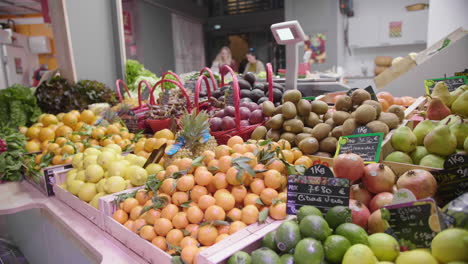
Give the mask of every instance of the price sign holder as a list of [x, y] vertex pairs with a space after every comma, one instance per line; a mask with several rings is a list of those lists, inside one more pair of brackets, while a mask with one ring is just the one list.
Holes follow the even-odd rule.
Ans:
[[375, 163], [379, 161], [382, 144], [384, 133], [370, 133], [368, 134], [362, 134], [342, 136], [338, 141], [338, 144], [336, 152], [335, 157], [341, 154], [349, 152], [354, 153], [358, 155], [363, 159], [364, 163]]
[[468, 155], [458, 154], [449, 155], [444, 163], [444, 168], [445, 169], [431, 172], [434, 177], [436, 178], [438, 185], [436, 196], [437, 203], [442, 206], [444, 206], [452, 200], [464, 193], [468, 192]]
[[287, 198], [287, 214], [295, 215], [301, 206], [308, 205], [312, 205], [318, 208], [324, 212], [333, 207], [339, 205], [348, 207], [349, 203], [350, 183], [348, 179], [337, 178], [333, 177], [332, 171], [327, 167], [320, 164], [316, 164], [310, 168], [305, 173], [306, 175], [288, 175]]
[[430, 248], [432, 239], [436, 236], [437, 232], [441, 231], [440, 219], [436, 204], [433, 199], [424, 199], [416, 201], [385, 206], [381, 209], [382, 217], [387, 222], [389, 227], [385, 232], [390, 234], [397, 238], [402, 246], [408, 247], [409, 249], [420, 248]]
[[[370, 96], [371, 94], [371, 99], [375, 101], [378, 101], [378, 99], [371, 85], [370, 85], [363, 89], [368, 92], [369, 92]], [[351, 96], [354, 91], [360, 88], [352, 88], [348, 90], [346, 94], [347, 96]]]
[[426, 89], [426, 93], [429, 95], [431, 94], [432, 90], [436, 84], [437, 82], [441, 81], [445, 82], [448, 88], [449, 92], [451, 92], [455, 90], [460, 86], [466, 84], [468, 84], [468, 77], [466, 76], [456, 76], [452, 77], [434, 79], [429, 79], [424, 81], [424, 85]]

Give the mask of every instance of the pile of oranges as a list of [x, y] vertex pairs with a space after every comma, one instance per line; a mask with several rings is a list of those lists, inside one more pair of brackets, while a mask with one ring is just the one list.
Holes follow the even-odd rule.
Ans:
[[415, 98], [408, 96], [398, 97], [394, 97], [391, 93], [387, 92], [380, 92], [377, 94], [378, 100], [382, 106], [382, 111], [387, 111], [388, 108], [393, 105], [400, 105], [406, 107], [407, 107], [413, 104], [416, 100]]
[[[193, 263], [196, 255], [202, 250], [222, 240], [232, 234], [249, 225], [265, 219], [268, 215], [275, 220], [286, 219], [286, 165], [277, 155], [266, 161], [257, 154], [279, 147], [282, 152], [282, 158], [288, 163], [308, 167], [312, 166], [312, 160], [297, 149], [291, 149], [290, 143], [284, 140], [262, 144], [255, 142], [244, 142], [241, 137], [234, 136], [224, 145], [218, 145], [214, 151], [206, 150], [199, 161], [188, 158], [177, 159], [163, 170], [157, 173], [154, 180], [160, 183], [158, 190], [139, 190], [134, 197], [125, 199], [112, 216], [115, 220], [169, 254], [178, 254], [187, 263]], [[240, 158], [253, 169], [255, 176], [235, 164]]]
[[135, 144], [134, 148], [134, 152], [137, 156], [141, 156], [147, 158], [148, 158], [152, 151], [160, 148], [165, 142], [169, 146], [175, 144], [175, 135], [171, 130], [167, 129], [163, 129], [156, 132], [153, 137], [148, 138], [144, 137], [140, 138]]

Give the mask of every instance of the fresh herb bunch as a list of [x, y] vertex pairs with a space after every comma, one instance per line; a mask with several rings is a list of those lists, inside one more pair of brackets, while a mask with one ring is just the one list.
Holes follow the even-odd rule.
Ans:
[[0, 123], [7, 124], [12, 127], [16, 128], [20, 126], [27, 126], [32, 124], [36, 122], [39, 115], [41, 114], [41, 110], [38, 105], [36, 98], [32, 92], [31, 88], [16, 84], [8, 88], [0, 90]]
[[85, 95], [87, 98], [87, 104], [102, 103], [108, 103], [111, 105], [118, 103], [117, 97], [114, 91], [112, 90], [103, 83], [97, 81], [89, 80], [82, 80], [75, 84], [77, 90], [81, 95]]
[[5, 145], [4, 149], [5, 151], [0, 153], [0, 181], [17, 181], [21, 180], [22, 176], [21, 171], [21, 167], [23, 163], [23, 155], [26, 151], [25, 147], [26, 137], [22, 134], [16, 129], [8, 125], [4, 125], [0, 124], [0, 139]]

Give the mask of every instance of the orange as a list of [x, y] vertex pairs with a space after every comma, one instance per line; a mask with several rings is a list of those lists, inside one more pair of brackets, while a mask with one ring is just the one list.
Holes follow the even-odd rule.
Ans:
[[133, 198], [127, 198], [123, 203], [122, 208], [126, 213], [130, 213], [133, 208], [139, 205], [139, 203], [137, 199]]
[[182, 249], [188, 246], [198, 246], [198, 244], [199, 244], [197, 240], [190, 236], [187, 236], [183, 238], [180, 243], [180, 246]]
[[227, 217], [228, 218], [232, 221], [239, 221], [241, 218], [242, 212], [241, 210], [237, 208], [234, 208], [232, 209], [228, 212]]
[[213, 174], [207, 170], [205, 169], [199, 169], [204, 167], [199, 167], [195, 172], [194, 177], [195, 175], [195, 182], [199, 185], [206, 186], [210, 184], [213, 179]]
[[228, 139], [230, 140], [227, 141], [227, 145], [232, 148], [236, 144], [244, 144], [244, 140], [239, 136], [235, 136]]
[[258, 195], [262, 192], [265, 187], [264, 180], [257, 178], [256, 177], [250, 185], [250, 190], [254, 193]]
[[[144, 147], [145, 143], [144, 141], [139, 141], [141, 142], [137, 142], [135, 145], [134, 149], [134, 153], [138, 153], [142, 151], [144, 151]], [[104, 136], [104, 131], [103, 134]], [[93, 137], [94, 139], [94, 136]]]
[[252, 160], [247, 163], [252, 167], [252, 168], [256, 166], [257, 164], [257, 158], [252, 152], [248, 152], [243, 155], [243, 156], [251, 159]]
[[215, 243], [217, 243], [226, 238], [230, 235], [228, 234], [220, 234], [216, 239]]
[[125, 222], [124, 225], [127, 229], [131, 231], [131, 229], [132, 231], [134, 226], [134, 222], [133, 220], [129, 220]]
[[291, 145], [290, 142], [284, 139], [281, 139], [277, 142], [280, 147], [281, 150], [289, 150], [291, 149]]
[[253, 144], [246, 144], [246, 146], [250, 153], [251, 152], [253, 153], [256, 149], [257, 151], [257, 145]]
[[26, 133], [27, 138], [28, 136], [28, 139], [36, 139], [40, 136], [39, 135], [41, 128], [39, 127], [32, 127], [28, 128], [28, 129]]
[[282, 201], [285, 202], [287, 201], [287, 194], [284, 190], [282, 193], [281, 191], [278, 195], [277, 199]]
[[48, 147], [51, 141], [47, 140], [42, 142], [41, 141], [40, 147], [40, 151], [44, 151], [47, 150]]
[[232, 161], [232, 157], [228, 156], [224, 156], [220, 158], [219, 157], [218, 164], [217, 168], [218, 167], [220, 172], [222, 172], [226, 173], [232, 165], [231, 163]]
[[58, 137], [55, 139], [55, 143], [59, 145], [60, 146], [62, 146], [67, 142], [69, 141], [64, 137]]
[[118, 143], [118, 142], [122, 142], [123, 140], [120, 135], [114, 135], [110, 138], [115, 142]]
[[182, 231], [178, 229], [173, 229], [169, 231], [166, 236], [166, 241], [172, 245], [177, 246], [179, 246], [181, 241], [182, 240], [184, 236]]
[[171, 220], [179, 211], [179, 209], [176, 205], [172, 204], [169, 204], [161, 210], [161, 218], [165, 218]]
[[291, 164], [293, 164], [295, 160], [294, 159], [294, 155], [292, 151], [288, 150], [282, 150], [282, 152], [286, 161]]
[[278, 197], [278, 193], [275, 189], [269, 188], [267, 188], [263, 190], [260, 195], [261, 201], [266, 205], [271, 205], [273, 200], [274, 199]]
[[140, 190], [135, 194], [135, 198], [139, 203], [140, 205], [144, 205], [150, 198], [147, 191], [145, 190]]
[[200, 209], [205, 210], [209, 207], [213, 205], [215, 205], [216, 201], [215, 198], [210, 195], [204, 195], [200, 197], [198, 201], [198, 206], [199, 204]]
[[191, 237], [194, 238], [196, 238], [197, 237], [199, 225], [197, 224], [190, 224], [186, 226], [185, 230], [189, 232]]
[[152, 152], [155, 148], [156, 142], [157, 144], [157, 139], [155, 138], [149, 138], [145, 141], [144, 146], [144, 150], [147, 152]]
[[234, 185], [239, 185], [243, 184], [247, 177], [247, 172], [243, 172], [240, 176], [238, 176], [238, 172], [239, 172], [236, 167], [230, 167], [226, 173], [226, 179], [229, 184]]
[[310, 168], [308, 167], [312, 166], [312, 161], [309, 157], [305, 156], [303, 156], [299, 157], [299, 158], [295, 160], [294, 165], [302, 165], [306, 167], [306, 168]]
[[231, 150], [228, 146], [224, 145], [218, 145], [215, 149], [215, 155], [216, 159], [219, 159], [224, 156], [229, 156], [230, 154], [230, 150]]
[[188, 208], [187, 213], [187, 218], [189, 222], [193, 224], [197, 224], [201, 222], [203, 220], [204, 214], [202, 210], [197, 206], [192, 206]]
[[195, 185], [191, 191], [190, 192], [190, 199], [193, 201], [198, 202], [199, 198], [204, 195], [208, 194], [208, 191], [206, 187], [205, 186]]
[[178, 212], [172, 219], [172, 223], [175, 228], [181, 229], [186, 227], [189, 223], [187, 218], [187, 214], [184, 212]]
[[[146, 158], [149, 158], [150, 154], [149, 152], [143, 151], [139, 151], [141, 152], [137, 152], [136, 155], [139, 156]], [[105, 145], [103, 144], [103, 146], [107, 146]], [[111, 144], [113, 143], [108, 143]]]
[[281, 173], [284, 173], [285, 171], [285, 166], [283, 162], [278, 159], [275, 159], [275, 160], [268, 164], [267, 167], [268, 170], [276, 170]]
[[214, 173], [219, 172], [219, 167], [218, 169], [219, 163], [220, 162], [216, 159], [211, 160], [208, 164], [207, 163], [208, 168], [212, 168], [211, 172]]
[[72, 134], [73, 133], [73, 129], [68, 126], [64, 125], [63, 125], [59, 127], [58, 127], [55, 133], [57, 137], [62, 137], [69, 138]]
[[204, 156], [203, 162], [207, 165], [210, 161], [214, 160], [216, 155], [214, 154], [216, 153], [210, 150], [207, 150], [202, 153], [202, 156]]
[[167, 129], [163, 129], [156, 132], [153, 137], [156, 138], [163, 138], [169, 140], [173, 140], [175, 139], [175, 135], [174, 134], [171, 130]]
[[246, 205], [242, 210], [242, 212], [241, 221], [248, 225], [252, 224], [258, 221], [259, 213], [258, 208], [254, 205]]
[[144, 218], [148, 224], [154, 225], [154, 224], [156, 220], [157, 219], [161, 217], [161, 212], [159, 210], [151, 209], [144, 214], [145, 216]]
[[[254, 171], [261, 171], [266, 170], [265, 165], [260, 163], [253, 167]], [[257, 172], [256, 174], [256, 178], [260, 179], [264, 179], [264, 173], [262, 172]]]
[[55, 155], [52, 160], [52, 164], [55, 165], [64, 164], [64, 159], [63, 161], [62, 155]]
[[234, 153], [243, 154], [247, 152], [248, 152], [248, 151], [247, 147], [243, 144], [235, 144], [232, 148], [232, 149]]
[[229, 235], [231, 235], [244, 228], [247, 226], [244, 222], [240, 221], [235, 221], [230, 224], [229, 233]]
[[119, 127], [118, 123], [117, 123], [107, 126], [106, 133], [106, 135], [118, 134], [119, 132]]
[[258, 207], [260, 206], [257, 202], [260, 197], [259, 196], [259, 195], [252, 193], [248, 193], [244, 199], [243, 201], [244, 205], [245, 206], [250, 205], [254, 205]]
[[96, 120], [96, 118], [94, 114], [91, 110], [84, 110], [80, 115], [79, 120], [87, 124], [93, 124]]
[[150, 242], [154, 245], [164, 251], [166, 251], [167, 247], [167, 243], [165, 238], [161, 236], [158, 236], [156, 237]]
[[83, 152], [85, 148], [84, 144], [80, 142], [78, 142], [74, 144], [76, 145], [75, 146], [77, 150], [77, 152]]
[[216, 199], [220, 199], [218, 198], [222, 195], [221, 194], [225, 193], [229, 194], [230, 192], [226, 189], [218, 189], [220, 190], [216, 190], [213, 196]]
[[103, 146], [105, 146], [116, 143], [112, 140], [113, 139], [108, 138], [103, 140], [99, 143]]
[[55, 133], [53, 129], [48, 127], [43, 127], [45, 128], [41, 128], [39, 133], [38, 138], [41, 141], [47, 141], [45, 140], [53, 141], [55, 138]]
[[128, 214], [124, 211], [120, 209], [118, 210], [116, 210], [113, 215], [113, 219], [122, 224], [124, 224], [128, 219]]
[[130, 135], [131, 134], [127, 131], [122, 131], [121, 130], [120, 135], [122, 138], [123, 139], [129, 139]]
[[237, 204], [243, 202], [244, 199], [247, 194], [247, 190], [244, 185], [241, 185], [237, 186], [233, 186], [232, 190], [231, 188], [231, 193], [233, 196]]
[[156, 234], [153, 227], [149, 225], [146, 225], [141, 228], [139, 233], [142, 238], [146, 240], [151, 241], [156, 237]]
[[201, 227], [198, 229], [198, 239], [200, 243], [204, 246], [210, 246], [214, 244], [218, 235], [218, 231], [217, 230], [214, 226], [210, 225], [206, 225]]
[[221, 225], [217, 226], [218, 235], [219, 234], [228, 234], [229, 230], [229, 225]]
[[286, 203], [282, 202], [280, 202], [274, 205], [272, 204], [269, 209], [269, 216], [276, 220], [282, 220], [286, 218]]
[[62, 118], [62, 122], [66, 125], [73, 128], [78, 122], [78, 118], [75, 114], [71, 113], [66, 113]]
[[42, 163], [41, 162], [41, 161], [43, 154], [39, 154], [37, 155], [36, 155], [35, 159], [35, 163], [38, 164]]
[[[179, 169], [180, 170], [186, 170], [189, 172], [187, 173], [192, 173], [194, 169], [192, 166], [193, 160], [189, 158], [181, 158], [183, 159], [176, 160], [173, 164], [177, 166]], [[177, 165], [176, 163], [177, 161]]]
[[303, 155], [302, 150], [301, 152], [298, 148], [295, 148], [291, 149], [291, 150], [294, 156], [294, 160], [296, 160], [300, 158]]
[[161, 192], [166, 194], [171, 195], [175, 192], [176, 180], [172, 178], [165, 178], [160, 188], [160, 190]]
[[263, 174], [265, 175], [264, 179], [265, 186], [273, 189], [277, 189], [281, 187], [282, 177], [281, 173], [275, 170], [269, 170]]
[[236, 200], [235, 199], [233, 195], [228, 192], [224, 192], [217, 195], [215, 193], [216, 205], [217, 205], [221, 207], [224, 211], [228, 211], [234, 208]]
[[380, 92], [378, 93], [377, 94], [377, 98], [386, 100], [387, 101], [389, 105], [393, 105], [394, 103], [394, 98], [392, 94], [388, 92]]
[[48, 126], [53, 124], [57, 124], [58, 122], [58, 118], [54, 115], [50, 114], [46, 114], [41, 118], [40, 122], [42, 122], [44, 126]]
[[161, 236], [165, 236], [167, 235], [169, 231], [173, 229], [173, 226], [171, 221], [165, 218], [159, 218], [158, 220], [157, 218], [154, 224], [154, 229], [157, 234]]
[[216, 205], [211, 205], [213, 206], [208, 207], [205, 212], [205, 220], [208, 221], [221, 220], [221, 221], [225, 220], [225, 211], [220, 206]]
[[187, 193], [185, 192], [175, 192], [172, 196], [172, 200], [171, 198], [172, 203], [178, 206], [179, 206], [183, 203], [187, 202], [189, 198]]
[[172, 174], [180, 170], [179, 169], [177, 166], [173, 165], [169, 165], [168, 167], [167, 165], [165, 172], [166, 172], [165, 175], [166, 178], [170, 177]]
[[132, 220], [136, 220], [136, 219], [140, 218], [141, 212], [143, 208], [143, 207], [139, 205], [136, 206], [132, 209], [130, 213], [130, 217]]
[[192, 189], [194, 187], [195, 183], [194, 177], [191, 175], [184, 175], [177, 180], [177, 189], [181, 191], [188, 191]]
[[182, 249], [181, 254], [180, 256], [184, 263], [191, 264], [196, 263], [196, 256], [199, 252], [199, 248], [196, 246], [187, 246]]
[[63, 159], [63, 164], [71, 164], [73, 159], [73, 158], [74, 157], [71, 156], [67, 157], [64, 161]]
[[134, 223], [131, 231], [133, 231], [135, 233], [139, 234], [140, 231], [142, 227], [146, 225], [146, 221], [143, 219], [136, 219], [138, 220], [134, 220]]
[[74, 150], [73, 146], [69, 145], [64, 145], [61, 150], [61, 154], [63, 155], [66, 154], [70, 155], [75, 154], [75, 148]]
[[215, 174], [213, 179], [212, 181], [216, 189], [222, 189], [227, 187], [228, 185], [228, 183], [226, 179], [226, 174], [221, 172], [219, 172]]
[[390, 106], [390, 105], [385, 99], [381, 98], [378, 99], [378, 100], [382, 107], [382, 111], [385, 112], [387, 111]]
[[165, 176], [166, 172], [167, 171], [161, 171], [157, 173], [156, 177], [158, 180], [162, 180], [166, 178]]

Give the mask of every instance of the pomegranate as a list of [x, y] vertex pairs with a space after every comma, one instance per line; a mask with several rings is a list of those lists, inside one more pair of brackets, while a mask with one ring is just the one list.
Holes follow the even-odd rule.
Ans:
[[405, 188], [411, 191], [415, 195], [418, 200], [421, 199], [433, 196], [435, 195], [437, 188], [437, 183], [435, 179], [431, 173], [425, 170], [417, 169], [407, 171], [407, 172], [400, 176], [396, 184], [399, 189]]
[[379, 163], [371, 163], [366, 166], [364, 175], [362, 179], [367, 189], [371, 192], [375, 194], [383, 192], [388, 192], [392, 191], [392, 188], [395, 182], [396, 177], [393, 171], [387, 166], [383, 164]]
[[382, 218], [381, 214], [381, 210], [376, 210], [369, 216], [368, 221], [368, 233], [372, 234], [377, 233], [383, 233], [388, 227], [388, 223], [384, 220]]
[[370, 215], [369, 209], [362, 203], [356, 200], [350, 199], [349, 204], [352, 214], [352, 222], [357, 225], [361, 226], [362, 228], [367, 229], [368, 219]]
[[341, 178], [346, 178], [352, 181], [359, 180], [357, 179], [361, 178], [364, 174], [365, 167], [362, 159], [359, 155], [351, 153], [345, 153], [341, 154], [334, 158], [334, 162], [333, 169], [336, 177]]
[[372, 194], [366, 189], [365, 189], [363, 184], [355, 184], [351, 186], [350, 191], [350, 198], [355, 200], [359, 201], [368, 207], [372, 198]]
[[383, 192], [374, 196], [370, 202], [370, 211], [373, 212], [386, 205], [388, 205], [392, 203], [393, 199], [393, 194], [389, 192]]

